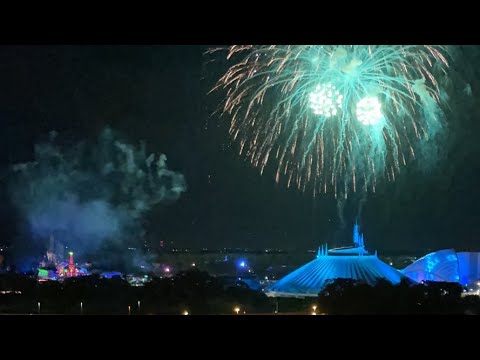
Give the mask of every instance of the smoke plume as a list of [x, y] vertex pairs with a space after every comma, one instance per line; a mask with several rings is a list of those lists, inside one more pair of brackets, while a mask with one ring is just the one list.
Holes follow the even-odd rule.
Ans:
[[148, 154], [144, 143], [135, 146], [121, 140], [113, 130], [106, 128], [95, 142], [84, 141], [68, 146], [62, 146], [57, 143], [57, 133], [51, 132], [49, 141], [35, 145], [35, 157], [33, 162], [13, 165], [9, 190], [12, 201], [28, 225], [31, 240], [43, 242], [47, 246], [50, 236], [76, 253], [91, 253], [99, 249], [107, 242], [113, 242], [118, 247], [132, 240], [137, 240], [143, 238], [142, 216], [155, 205], [176, 200], [187, 189], [183, 175], [167, 168], [165, 155]]

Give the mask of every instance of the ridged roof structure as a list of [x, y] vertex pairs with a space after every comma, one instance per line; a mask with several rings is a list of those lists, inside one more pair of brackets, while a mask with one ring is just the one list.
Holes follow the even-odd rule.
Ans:
[[[329, 250], [325, 247], [320, 248], [317, 258], [287, 275], [266, 289], [265, 292], [268, 296], [275, 297], [298, 297], [317, 296], [324, 286], [329, 282], [335, 279], [342, 278], [352, 279], [364, 282], [373, 286], [379, 279], [384, 279], [396, 284], [406, 277], [399, 271], [383, 262], [376, 255], [368, 255], [363, 243], [363, 236], [358, 236], [358, 224], [354, 229], [354, 240], [355, 247]], [[362, 239], [359, 241], [355, 241], [357, 239]]]

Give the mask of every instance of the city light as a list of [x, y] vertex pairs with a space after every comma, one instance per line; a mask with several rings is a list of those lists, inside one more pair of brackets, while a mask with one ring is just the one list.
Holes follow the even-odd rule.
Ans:
[[234, 308], [234, 312], [238, 315], [240, 311], [240, 306], [239, 308], [238, 306]]
[[317, 307], [317, 305], [313, 305], [312, 308], [314, 312], [316, 311]]

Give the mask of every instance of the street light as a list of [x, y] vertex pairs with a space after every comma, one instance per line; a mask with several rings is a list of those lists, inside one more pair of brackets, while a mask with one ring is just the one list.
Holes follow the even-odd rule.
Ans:
[[83, 302], [80, 302], [80, 307], [81, 315], [83, 315]]
[[317, 307], [317, 305], [313, 305], [312, 308], [314, 312], [316, 311]]
[[184, 310], [183, 315], [189, 315], [189, 312], [186, 310]]
[[38, 305], [38, 312], [40, 315], [40, 311], [41, 305], [39, 301], [37, 305]]
[[238, 306], [234, 308], [234, 312], [238, 315], [240, 311], [240, 306], [239, 308]]

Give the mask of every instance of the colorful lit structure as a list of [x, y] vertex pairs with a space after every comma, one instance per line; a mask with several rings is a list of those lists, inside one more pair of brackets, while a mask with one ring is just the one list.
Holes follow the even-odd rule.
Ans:
[[83, 276], [88, 275], [88, 271], [84, 268], [76, 268], [73, 256], [73, 252], [69, 252], [69, 262], [61, 262], [56, 264], [56, 272], [54, 271], [41, 268], [38, 269], [38, 277], [39, 281], [56, 280], [60, 280], [69, 277]]
[[75, 264], [73, 258], [73, 252], [70, 252], [69, 255], [69, 264], [67, 269], [66, 274], [68, 277], [76, 276], [78, 275], [78, 271], [75, 266]]
[[477, 283], [480, 279], [480, 252], [457, 252], [453, 249], [446, 249], [433, 252], [428, 254], [401, 270], [408, 277], [417, 282], [429, 281], [452, 282], [457, 282], [465, 286], [470, 286]]
[[354, 226], [354, 246], [328, 250], [326, 245], [319, 248], [317, 258], [287, 275], [265, 289], [266, 295], [272, 297], [316, 297], [324, 287], [331, 281], [340, 278], [345, 278], [352, 279], [366, 283], [370, 285], [374, 285], [381, 279], [387, 280], [394, 284], [398, 283], [403, 279], [408, 279], [404, 274], [383, 262], [378, 258], [376, 253], [371, 256], [365, 248], [363, 236], [358, 232], [358, 225]]

